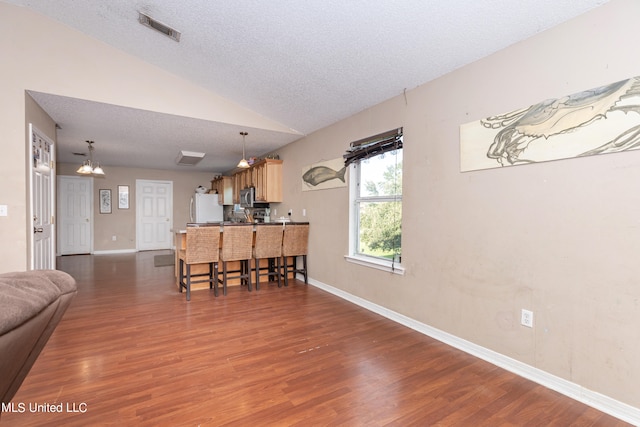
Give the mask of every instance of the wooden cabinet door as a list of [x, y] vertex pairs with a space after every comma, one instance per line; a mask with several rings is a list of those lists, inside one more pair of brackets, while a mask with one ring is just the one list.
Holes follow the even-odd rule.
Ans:
[[266, 184], [265, 177], [266, 179], [266, 163], [260, 163], [254, 167], [254, 173], [256, 193], [256, 201], [263, 202], [267, 201], [265, 190]]
[[254, 186], [253, 179], [253, 172], [251, 168], [249, 168], [243, 172], [244, 178], [244, 188], [248, 188], [252, 186]]
[[239, 204], [240, 202], [240, 196], [239, 192], [242, 187], [243, 189], [241, 180], [242, 176], [241, 173], [235, 173], [233, 176], [233, 203], [235, 204]]
[[229, 176], [221, 176], [211, 181], [211, 187], [214, 193], [218, 193], [218, 203], [221, 205], [228, 205], [233, 204], [233, 198], [234, 196], [233, 191], [234, 187], [233, 182], [233, 178]]
[[283, 198], [282, 183], [282, 161], [266, 162], [263, 174], [264, 186], [263, 190], [265, 199], [268, 202], [282, 202]]
[[237, 204], [240, 203], [240, 190], [247, 188], [253, 185], [251, 175], [251, 167], [237, 172], [233, 174], [233, 203]]
[[282, 202], [282, 160], [266, 159], [259, 162], [253, 166], [256, 191], [256, 201], [263, 202], [269, 203], [274, 202]]

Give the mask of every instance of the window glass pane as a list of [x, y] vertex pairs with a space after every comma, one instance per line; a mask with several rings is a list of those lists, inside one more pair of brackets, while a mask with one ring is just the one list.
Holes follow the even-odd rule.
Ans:
[[399, 195], [402, 194], [402, 149], [392, 151], [364, 160], [360, 161], [360, 197]]
[[359, 208], [358, 253], [371, 256], [387, 258], [393, 260], [395, 254], [395, 260], [399, 262], [401, 251], [401, 225], [402, 206], [401, 201], [395, 201], [391, 202], [359, 202]]

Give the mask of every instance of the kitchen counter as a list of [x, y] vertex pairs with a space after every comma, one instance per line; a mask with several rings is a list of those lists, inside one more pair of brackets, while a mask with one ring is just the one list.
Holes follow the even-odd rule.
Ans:
[[[237, 225], [248, 224], [241, 222], [223, 221], [221, 222], [194, 223], [189, 223], [189, 225], [202, 226], [211, 226], [220, 225], [222, 233], [222, 228], [226, 225]], [[269, 223], [253, 223], [255, 228], [255, 226], [263, 225], [282, 224], [283, 226], [286, 224], [309, 224], [309, 222], [299, 222], [289, 221], [283, 222], [277, 221], [273, 221]], [[186, 234], [186, 229], [182, 229], [176, 230], [172, 229], [171, 231], [177, 234]]]

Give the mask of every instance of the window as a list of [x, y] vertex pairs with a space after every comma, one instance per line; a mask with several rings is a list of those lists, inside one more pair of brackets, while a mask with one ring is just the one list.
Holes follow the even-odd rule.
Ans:
[[402, 179], [402, 128], [386, 133], [353, 143], [345, 156], [346, 162], [352, 162], [350, 196], [351, 201], [350, 252], [347, 260], [399, 273], [403, 272], [401, 265]]

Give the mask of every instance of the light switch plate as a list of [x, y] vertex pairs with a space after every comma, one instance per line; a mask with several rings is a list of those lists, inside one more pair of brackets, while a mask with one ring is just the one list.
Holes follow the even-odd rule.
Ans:
[[0, 216], [8, 216], [8, 206], [6, 205], [0, 205]]

